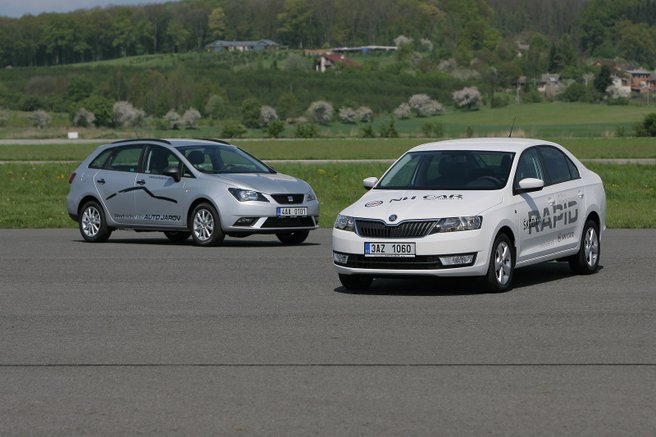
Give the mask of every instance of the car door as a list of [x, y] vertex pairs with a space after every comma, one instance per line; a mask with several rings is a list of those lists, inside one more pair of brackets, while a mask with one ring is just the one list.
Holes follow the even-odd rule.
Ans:
[[576, 167], [562, 151], [552, 146], [540, 146], [539, 150], [546, 175], [546, 189], [549, 193], [548, 202], [551, 215], [550, 221], [545, 222], [545, 226], [549, 226], [552, 239], [551, 243], [554, 252], [560, 252], [575, 248], [578, 244], [582, 220], [580, 216], [585, 209], [584, 204], [584, 192], [580, 182], [580, 176]]
[[[517, 264], [544, 255], [549, 251], [552, 239], [551, 228], [545, 225], [550, 221], [551, 216], [549, 203], [553, 196], [550, 188], [546, 187], [537, 191], [514, 194], [514, 205], [517, 212], [519, 235], [517, 239]], [[546, 176], [543, 167], [538, 147], [533, 147], [524, 151], [518, 161], [513, 184], [514, 188], [518, 189], [520, 180], [527, 178], [539, 179], [544, 181]]]
[[141, 146], [116, 147], [102, 169], [97, 171], [93, 177], [94, 186], [105, 209], [114, 222], [121, 224], [131, 224], [135, 222], [134, 199], [133, 189], [138, 172], [138, 166], [143, 147]]
[[179, 227], [185, 225], [185, 211], [186, 205], [184, 201], [185, 190], [183, 180], [176, 182], [173, 177], [161, 174], [165, 168], [174, 167], [180, 169], [181, 161], [174, 153], [163, 147], [157, 146], [149, 146], [144, 155], [142, 170], [135, 179], [135, 201], [136, 223], [140, 225], [145, 225], [151, 227]]

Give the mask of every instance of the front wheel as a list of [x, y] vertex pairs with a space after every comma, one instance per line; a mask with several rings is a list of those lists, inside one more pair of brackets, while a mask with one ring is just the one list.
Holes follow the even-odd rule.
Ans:
[[585, 225], [580, 244], [580, 248], [578, 253], [569, 259], [570, 268], [574, 273], [583, 274], [592, 274], [598, 270], [599, 261], [601, 249], [597, 226], [595, 222], [591, 220], [588, 220]]
[[489, 263], [488, 272], [486, 276], [486, 281], [488, 289], [493, 292], [504, 292], [511, 288], [514, 271], [515, 262], [514, 257], [514, 253], [510, 239], [507, 235], [502, 233], [497, 236], [492, 247], [492, 252]]
[[108, 226], [106, 221], [105, 214], [101, 206], [95, 201], [89, 201], [83, 206], [79, 215], [79, 229], [84, 240], [91, 242], [103, 242], [107, 241], [112, 231]]
[[309, 231], [305, 230], [306, 231], [297, 231], [289, 233], [277, 233], [276, 235], [280, 242], [286, 245], [297, 245], [303, 243], [309, 235]]
[[202, 246], [214, 246], [219, 245], [223, 242], [225, 235], [221, 228], [220, 218], [215, 208], [208, 203], [202, 203], [195, 207], [191, 215], [191, 220], [190, 231], [195, 244]]
[[365, 291], [371, 284], [374, 278], [370, 276], [360, 275], [354, 275], [338, 274], [341, 283], [347, 290], [352, 291]]

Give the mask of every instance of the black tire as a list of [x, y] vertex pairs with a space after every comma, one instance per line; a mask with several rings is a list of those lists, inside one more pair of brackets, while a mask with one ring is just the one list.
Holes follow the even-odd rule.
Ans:
[[179, 243], [186, 241], [191, 235], [191, 233], [187, 231], [164, 231], [165, 236], [172, 242]]
[[597, 225], [593, 220], [587, 220], [581, 238], [579, 252], [575, 255], [569, 258], [569, 264], [572, 271], [578, 274], [590, 274], [594, 273], [598, 270], [601, 248], [599, 237], [599, 233]]
[[280, 242], [286, 245], [297, 245], [303, 243], [307, 238], [310, 232], [306, 230], [304, 231], [296, 231], [289, 233], [277, 233], [276, 235]]
[[113, 231], [108, 226], [103, 208], [95, 201], [88, 201], [83, 206], [80, 211], [78, 218], [80, 232], [85, 241], [92, 242], [103, 242], [107, 241]]
[[347, 290], [352, 291], [364, 291], [369, 288], [373, 280], [373, 277], [364, 275], [354, 275], [338, 274], [341, 283]]
[[510, 290], [512, 286], [512, 280], [514, 275], [515, 259], [515, 255], [512, 243], [510, 239], [505, 233], [500, 233], [496, 238], [492, 247], [487, 275], [486, 276], [486, 285], [489, 291], [494, 292], [502, 292]]
[[189, 229], [195, 244], [201, 246], [214, 246], [219, 245], [223, 242], [225, 235], [222, 229], [219, 216], [215, 208], [210, 203], [202, 203], [195, 207], [190, 217]]

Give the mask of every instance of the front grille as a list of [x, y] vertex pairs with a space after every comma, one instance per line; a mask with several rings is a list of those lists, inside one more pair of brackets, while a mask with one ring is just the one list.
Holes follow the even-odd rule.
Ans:
[[341, 264], [351, 268], [374, 269], [386, 269], [409, 270], [426, 270], [439, 269], [443, 268], [438, 256], [418, 256], [410, 258], [396, 258], [398, 257], [382, 258], [366, 257], [363, 255], [349, 255], [347, 264]]
[[396, 225], [388, 225], [381, 221], [361, 220], [356, 220], [356, 232], [359, 236], [373, 238], [422, 238], [429, 234], [437, 222], [435, 221], [410, 221], [402, 222]]
[[315, 225], [314, 221], [312, 217], [269, 217], [262, 226], [262, 228], [293, 228], [314, 227]]
[[272, 194], [271, 196], [277, 203], [282, 204], [299, 204], [303, 202], [304, 198], [304, 194]]

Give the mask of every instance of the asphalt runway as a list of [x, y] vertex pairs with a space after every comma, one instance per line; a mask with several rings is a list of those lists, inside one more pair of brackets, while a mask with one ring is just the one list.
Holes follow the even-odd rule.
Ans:
[[117, 232], [104, 244], [84, 243], [77, 230], [0, 230], [0, 435], [309, 435], [348, 436], [493, 435], [656, 436], [656, 230], [609, 230], [602, 244], [601, 270], [593, 276], [572, 276], [565, 264], [549, 263], [516, 271], [516, 288], [505, 294], [487, 294], [475, 280], [377, 280], [366, 294], [351, 294], [342, 289], [331, 264], [330, 230], [316, 230], [302, 246], [284, 247], [273, 237], [228, 238], [224, 247], [208, 248], [171, 244], [161, 234]]

